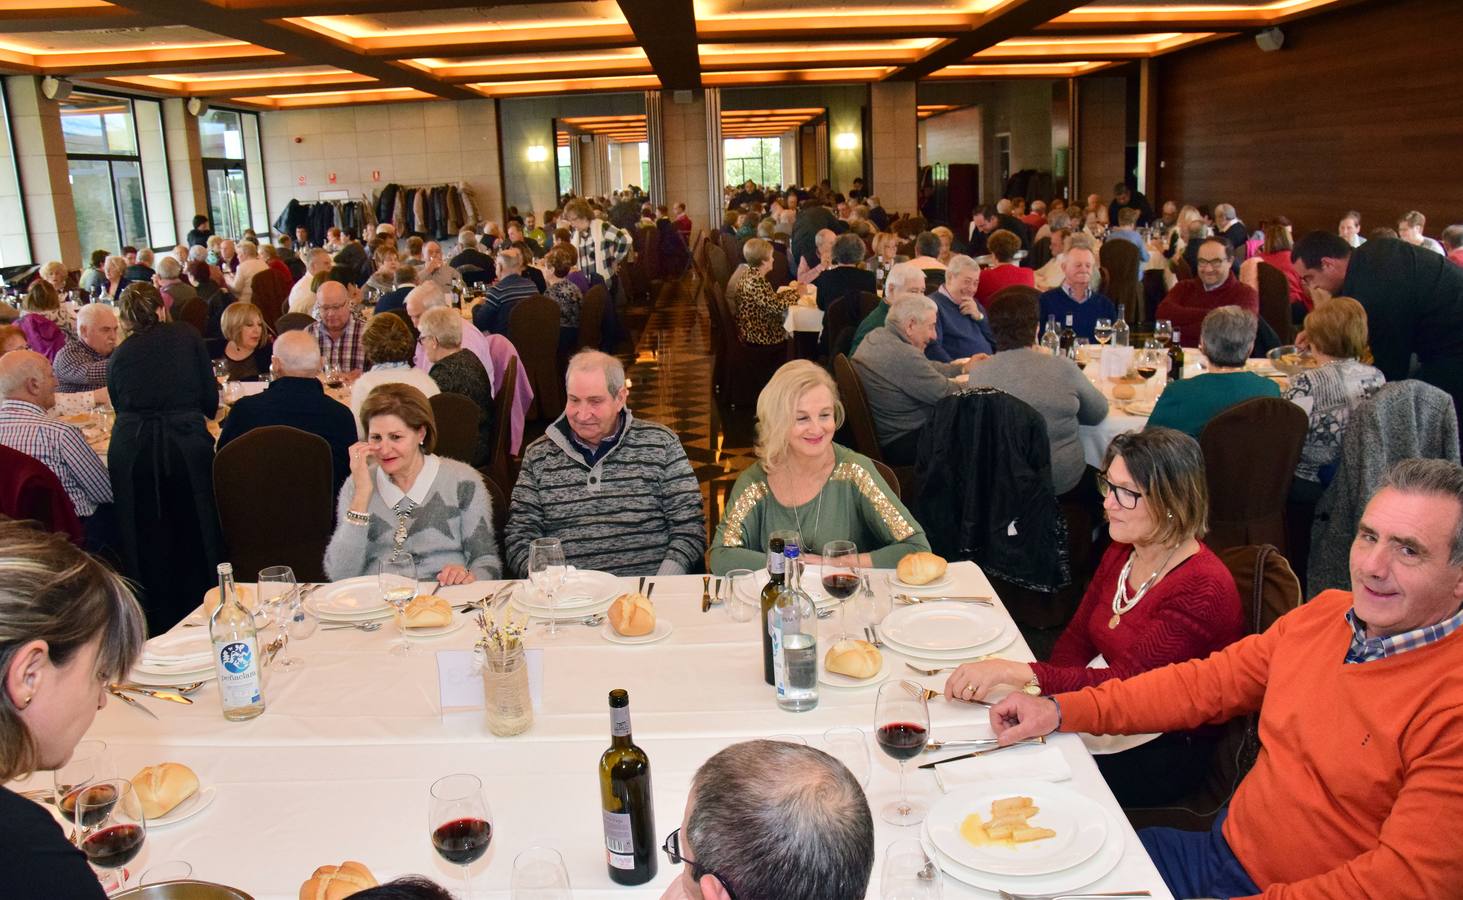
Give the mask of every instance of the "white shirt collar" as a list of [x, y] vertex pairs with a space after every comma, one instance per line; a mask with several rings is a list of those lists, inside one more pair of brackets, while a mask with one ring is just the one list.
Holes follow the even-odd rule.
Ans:
[[420, 506], [426, 499], [432, 487], [440, 467], [440, 459], [434, 455], [429, 454], [425, 456], [423, 468], [418, 474], [409, 492], [402, 492], [378, 466], [375, 471], [375, 479], [376, 489], [387, 506], [394, 509], [405, 498], [409, 498], [414, 506]]

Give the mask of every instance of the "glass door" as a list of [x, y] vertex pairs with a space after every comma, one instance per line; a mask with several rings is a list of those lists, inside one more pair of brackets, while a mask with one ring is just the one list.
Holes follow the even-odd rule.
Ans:
[[206, 173], [211, 222], [215, 233], [232, 238], [238, 238], [249, 224], [250, 216], [246, 176], [243, 166], [206, 165]]

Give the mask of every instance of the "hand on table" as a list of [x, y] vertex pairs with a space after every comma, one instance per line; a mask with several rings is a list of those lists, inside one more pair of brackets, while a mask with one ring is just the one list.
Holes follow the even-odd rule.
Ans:
[[1033, 671], [1028, 663], [999, 659], [990, 659], [960, 665], [948, 678], [945, 687], [945, 696], [951, 700], [985, 700], [994, 689], [1004, 685], [1023, 686], [1033, 678]]
[[447, 565], [437, 574], [437, 581], [439, 585], [446, 586], [472, 583], [476, 580], [474, 575], [461, 565]]
[[1009, 695], [990, 709], [989, 720], [1000, 746], [1007, 746], [1029, 738], [1047, 735], [1055, 731], [1059, 723], [1058, 707], [1053, 699], [1046, 697], [1035, 697], [1019, 691]]

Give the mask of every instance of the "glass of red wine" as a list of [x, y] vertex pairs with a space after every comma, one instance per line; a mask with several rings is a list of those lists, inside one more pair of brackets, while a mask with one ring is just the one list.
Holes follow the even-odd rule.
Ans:
[[428, 816], [428, 827], [434, 849], [445, 861], [462, 866], [467, 898], [472, 897], [470, 865], [482, 857], [489, 847], [492, 835], [492, 817], [483, 793], [481, 779], [469, 773], [444, 776], [431, 786]]
[[905, 764], [924, 751], [929, 732], [929, 714], [923, 688], [913, 681], [889, 681], [880, 686], [876, 703], [876, 741], [886, 754], [899, 762], [900, 780], [899, 798], [882, 807], [880, 813], [885, 821], [898, 826], [916, 825], [924, 820], [927, 809], [925, 804], [909, 799], [905, 784]]
[[127, 779], [109, 779], [94, 782], [80, 790], [76, 797], [75, 805], [80, 848], [93, 866], [105, 870], [116, 870], [117, 886], [125, 889], [128, 875], [124, 867], [138, 855], [146, 839], [146, 821], [133, 785]]
[[862, 586], [859, 564], [859, 552], [854, 542], [846, 540], [836, 540], [825, 543], [822, 550], [821, 583], [824, 593], [840, 603], [840, 639], [847, 638], [847, 602]]

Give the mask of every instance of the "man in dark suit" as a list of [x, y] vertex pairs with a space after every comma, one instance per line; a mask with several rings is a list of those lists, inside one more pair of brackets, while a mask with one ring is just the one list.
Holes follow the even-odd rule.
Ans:
[[496, 278], [496, 264], [494, 259], [480, 249], [478, 236], [472, 228], [464, 228], [459, 233], [459, 252], [448, 262], [451, 267], [461, 272], [464, 266], [473, 266], [482, 274], [466, 280], [482, 283], [490, 283]]
[[819, 274], [813, 282], [817, 289], [817, 304], [820, 309], [826, 311], [831, 303], [838, 298], [863, 292], [876, 293], [877, 285], [874, 273], [861, 267], [866, 253], [866, 246], [857, 234], [848, 233], [838, 237], [833, 244], [832, 255], [833, 266]]
[[338, 492], [349, 472], [348, 448], [357, 440], [355, 424], [349, 408], [326, 395], [317, 375], [320, 369], [321, 357], [316, 339], [305, 331], [291, 331], [281, 335], [274, 341], [272, 369], [275, 378], [264, 392], [237, 400], [224, 422], [218, 443], [219, 450], [232, 440], [255, 428], [273, 425], [291, 426], [323, 438], [331, 448], [333, 474], [333, 495]]

